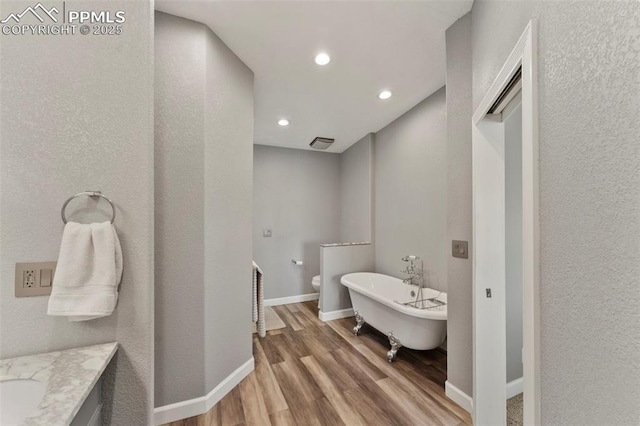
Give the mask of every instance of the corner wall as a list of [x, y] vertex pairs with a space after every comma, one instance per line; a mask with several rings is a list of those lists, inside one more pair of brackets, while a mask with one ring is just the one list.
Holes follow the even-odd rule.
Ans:
[[340, 242], [372, 242], [373, 232], [373, 213], [374, 191], [373, 185], [374, 167], [374, 141], [375, 137], [374, 133], [369, 133], [349, 148], [340, 154]]
[[253, 244], [252, 238], [253, 202], [253, 146], [254, 124], [253, 72], [208, 28], [206, 34], [206, 75], [204, 165], [205, 195], [204, 199], [205, 287], [205, 385], [208, 392], [252, 357], [251, 296]]
[[375, 176], [374, 180], [375, 196], [375, 257], [376, 271], [398, 277], [404, 265], [400, 258], [410, 254], [417, 255], [424, 259], [425, 278], [427, 286], [447, 291], [447, 200], [446, 196], [447, 164], [446, 154], [447, 141], [445, 88], [443, 87], [377, 133], [375, 137]]
[[[156, 407], [203, 397], [237, 369], [252, 359], [251, 336], [251, 260], [252, 256], [251, 223], [253, 112], [253, 74], [207, 26], [156, 11], [155, 111], [156, 117], [156, 268]], [[202, 405], [191, 403], [188, 414]]]
[[[265, 273], [265, 298], [270, 299], [314, 293], [311, 283], [312, 278], [320, 273], [320, 244], [340, 242], [340, 195], [341, 191], [340, 168], [340, 154], [258, 145], [254, 145], [254, 203], [253, 218], [254, 258]], [[304, 266], [293, 265], [290, 259], [300, 259], [304, 261]], [[271, 229], [272, 237], [263, 237], [264, 229]]]
[[[79, 34], [66, 36], [0, 36], [0, 323], [0, 357], [5, 358], [115, 341], [121, 346], [107, 370], [103, 391], [103, 424], [142, 425], [152, 422], [153, 396], [153, 220], [153, 11], [151, 2], [111, 1], [76, 1], [73, 7], [86, 10], [123, 10], [126, 14], [123, 34], [116, 36], [84, 36]], [[111, 316], [84, 322], [70, 322], [67, 318], [46, 316], [48, 297], [14, 298], [14, 267], [16, 262], [57, 260], [63, 227], [59, 210], [67, 197], [86, 190], [100, 190], [114, 201], [118, 212], [115, 222], [123, 250], [124, 269], [116, 310]], [[67, 208], [68, 217], [84, 222], [107, 220], [108, 216], [80, 209], [87, 200], [76, 200]], [[33, 6], [32, 2], [1, 2], [1, 16]]]
[[155, 403], [156, 407], [205, 395], [204, 351], [204, 275], [204, 139], [205, 135], [204, 114], [206, 51], [206, 26], [156, 11], [155, 26], [155, 235], [156, 240], [155, 259], [156, 290]]
[[541, 395], [542, 424], [556, 425], [637, 424], [640, 417], [640, 309], [640, 288], [637, 281], [640, 276], [640, 150], [640, 63], [638, 23], [640, 19], [640, 2], [550, 2], [544, 1], [510, 2], [476, 0], [472, 8], [473, 106], [478, 105], [531, 18], [538, 17], [540, 204]]
[[472, 211], [471, 116], [471, 14], [466, 14], [446, 30], [447, 94], [446, 98], [447, 108], [447, 247], [448, 311], [449, 315], [447, 323], [447, 381], [470, 397], [473, 395], [472, 349], [472, 258], [465, 259], [451, 257], [450, 240], [469, 240], [469, 253], [472, 253]]

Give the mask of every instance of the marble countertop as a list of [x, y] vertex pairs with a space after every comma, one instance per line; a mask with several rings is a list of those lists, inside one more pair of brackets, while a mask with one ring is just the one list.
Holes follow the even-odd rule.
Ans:
[[0, 360], [0, 381], [15, 379], [30, 379], [37, 380], [43, 383], [46, 389], [45, 394], [37, 410], [23, 422], [23, 426], [38, 426], [69, 425], [73, 419], [118, 349], [118, 343], [110, 343], [8, 359]]
[[372, 243], [368, 242], [346, 242], [342, 243], [338, 243], [320, 244], [321, 247], [339, 247], [346, 246], [365, 245], [369, 245]]

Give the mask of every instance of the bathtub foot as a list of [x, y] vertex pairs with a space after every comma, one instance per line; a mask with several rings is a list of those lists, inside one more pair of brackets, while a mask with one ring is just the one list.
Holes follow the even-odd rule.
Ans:
[[393, 362], [399, 349], [403, 346], [402, 345], [398, 338], [393, 335], [393, 331], [388, 334], [389, 341], [391, 345], [391, 349], [387, 352], [387, 357], [389, 362]]
[[356, 311], [355, 313], [356, 325], [353, 329], [354, 335], [356, 335], [357, 336], [360, 330], [364, 324], [364, 318]]

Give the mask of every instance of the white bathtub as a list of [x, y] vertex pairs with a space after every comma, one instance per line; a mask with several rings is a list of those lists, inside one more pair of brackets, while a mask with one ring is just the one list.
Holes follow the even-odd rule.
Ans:
[[[389, 338], [393, 348], [388, 355], [391, 362], [400, 346], [418, 350], [426, 350], [433, 349], [441, 345], [446, 337], [447, 306], [445, 305], [436, 310], [426, 309], [419, 309], [401, 304], [405, 302], [414, 301], [416, 296], [411, 296], [411, 292], [419, 290], [417, 286], [405, 284], [400, 279], [382, 274], [365, 272], [346, 274], [341, 277], [341, 283], [348, 288], [356, 318], [361, 317], [365, 322], [386, 335], [393, 334], [393, 338]], [[430, 288], [423, 288], [423, 298], [431, 298], [440, 295], [438, 299], [446, 303], [446, 294]], [[393, 347], [393, 339], [398, 340], [397, 346]], [[356, 326], [355, 333], [360, 329]]]

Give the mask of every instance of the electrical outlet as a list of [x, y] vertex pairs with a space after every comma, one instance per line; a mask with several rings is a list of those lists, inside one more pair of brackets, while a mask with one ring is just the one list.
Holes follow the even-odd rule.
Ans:
[[15, 297], [21, 297], [48, 295], [51, 293], [53, 279], [57, 262], [33, 262], [31, 263], [16, 263], [15, 274]]
[[35, 286], [35, 270], [24, 270], [23, 273], [22, 287], [25, 288], [34, 288]]

